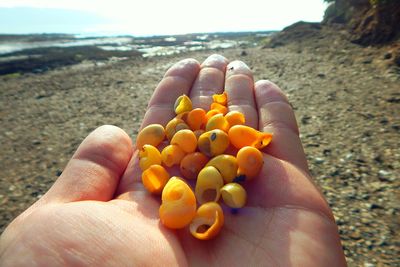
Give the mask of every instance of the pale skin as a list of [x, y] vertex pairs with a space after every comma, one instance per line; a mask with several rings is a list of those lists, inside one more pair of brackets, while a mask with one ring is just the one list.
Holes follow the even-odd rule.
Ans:
[[152, 123], [165, 124], [174, 117], [173, 104], [178, 96], [185, 94], [191, 97], [194, 107], [209, 108], [213, 94], [228, 91], [228, 109], [240, 111], [246, 115], [246, 125], [275, 134], [272, 142], [264, 151], [264, 166], [259, 176], [245, 184], [248, 195], [247, 206], [237, 214], [225, 213], [225, 226], [214, 240], [202, 241], [193, 238], [187, 229], [169, 230], [160, 223], [158, 216], [159, 198], [148, 194], [141, 184], [137, 153], [130, 138], [122, 129], [112, 126], [103, 126], [95, 130], [83, 141], [57, 181], [43, 197], [14, 220], [3, 233], [0, 240], [0, 266], [238, 266], [346, 266], [345, 260], [333, 215], [324, 197], [314, 184], [308, 170], [306, 158], [299, 137], [299, 132], [293, 111], [282, 91], [274, 84], [266, 80], [254, 82], [250, 69], [241, 61], [230, 61], [219, 55], [212, 55], [201, 64], [192, 58], [175, 63], [166, 73], [154, 92], [143, 120], [142, 127]]

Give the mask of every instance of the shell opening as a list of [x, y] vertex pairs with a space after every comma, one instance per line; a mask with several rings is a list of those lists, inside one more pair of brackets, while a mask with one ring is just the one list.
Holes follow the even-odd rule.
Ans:
[[218, 196], [217, 193], [218, 192], [214, 189], [207, 189], [203, 192], [202, 197], [202, 202], [204, 203], [214, 201], [216, 201]]
[[196, 230], [197, 233], [203, 233], [207, 232], [207, 230], [212, 226], [205, 224], [201, 224], [203, 225], [199, 225]]

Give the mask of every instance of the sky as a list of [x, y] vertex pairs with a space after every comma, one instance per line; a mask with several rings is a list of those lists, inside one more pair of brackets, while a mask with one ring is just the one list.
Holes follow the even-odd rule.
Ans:
[[229, 0], [199, 0], [195, 1], [187, 0], [143, 0], [139, 1], [133, 0], [0, 0], [0, 33], [48, 33], [57, 32], [83, 34], [97, 33], [112, 34], [130, 34], [138, 36], [163, 34], [162, 35], [206, 32], [241, 31], [257, 31], [280, 30], [285, 27], [300, 20], [309, 21], [321, 21], [326, 5], [322, 0], [245, 0], [241, 1]]

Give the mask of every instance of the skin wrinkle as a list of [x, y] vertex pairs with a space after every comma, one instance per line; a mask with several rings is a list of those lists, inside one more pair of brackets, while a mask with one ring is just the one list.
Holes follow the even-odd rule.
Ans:
[[287, 120], [282, 120], [282, 118], [273, 119], [267, 118], [265, 118], [268, 113], [267, 109], [268, 110], [271, 110], [267, 107], [270, 106], [279, 106], [274, 108], [278, 108], [283, 111], [281, 106], [280, 108], [279, 105], [283, 105], [283, 107], [288, 108], [287, 110], [291, 112], [292, 110], [291, 106], [287, 103], [279, 101], [275, 101], [273, 102], [269, 102], [263, 105], [260, 110], [260, 115], [262, 122], [260, 123], [261, 125], [261, 129], [263, 129], [269, 126], [273, 123], [277, 124], [279, 127], [283, 128], [287, 128], [294, 132], [297, 135], [299, 135], [299, 130], [294, 116], [293, 119], [288, 122], [287, 119], [291, 119], [293, 118], [284, 118]]
[[[165, 104], [167, 106], [171, 107], [172, 98], [174, 103], [176, 99], [176, 98], [183, 93], [184, 93], [188, 94], [193, 82], [193, 81], [190, 81], [183, 77], [179, 76], [165, 76], [161, 81], [157, 87], [156, 91], [159, 93], [155, 96], [162, 95], [167, 96], [169, 97], [159, 97], [153, 98], [149, 101], [148, 108], [152, 106], [155, 103], [159, 105], [161, 104]], [[183, 90], [177, 91], [176, 89], [178, 88], [187, 88], [187, 90]], [[161, 91], [166, 91], [171, 92], [166, 94]], [[175, 93], [176, 94], [171, 94], [171, 93]], [[194, 76], [193, 79], [194, 80]]]
[[[259, 242], [257, 242], [257, 244], [253, 251], [252, 255], [255, 255], [256, 255], [257, 251], [257, 249], [262, 249], [260, 250], [264, 251], [268, 258], [272, 259], [274, 258], [270, 256], [267, 250], [261, 246], [261, 244], [263, 241], [267, 232], [267, 230], [269, 227], [274, 217], [275, 213], [275, 209], [272, 209], [271, 215], [270, 218], [266, 224], [265, 228], [263, 230], [261, 235], [260, 236]], [[268, 216], [266, 211], [265, 213], [265, 220], [266, 220]], [[255, 259], [255, 257], [253, 256], [251, 258]]]
[[253, 242], [250, 240], [241, 235], [240, 235], [233, 230], [228, 227], [227, 226], [224, 230], [225, 232], [225, 230], [229, 232], [229, 234], [237, 238], [242, 240], [255, 247], [257, 247], [257, 243]]
[[[65, 191], [71, 191], [70, 196], [72, 195], [76, 196], [72, 200], [63, 196], [59, 196], [58, 202], [66, 202], [73, 201], [90, 200], [92, 197], [92, 189], [96, 187], [96, 192], [101, 192], [102, 196], [109, 189], [110, 185], [104, 186], [104, 182], [112, 182], [108, 179], [104, 179], [103, 184], [97, 184], [97, 186], [93, 186], [97, 183], [97, 179], [93, 179], [83, 182], [79, 181], [75, 183], [69, 183], [69, 188]], [[97, 177], [106, 173], [110, 177], [112, 177], [113, 183], [113, 187], [115, 187], [119, 179], [119, 175], [118, 178], [110, 173], [113, 172], [107, 169], [96, 168], [100, 165], [96, 163], [89, 160], [87, 160], [86, 165], [91, 167], [87, 169], [79, 171], [73, 176], [78, 176]], [[76, 171], [72, 170], [64, 173], [68, 175], [74, 174]], [[112, 193], [106, 198], [107, 200], [112, 197]], [[57, 198], [51, 195], [48, 195], [48, 197], [55, 198], [55, 202]], [[79, 164], [85, 163], [83, 161], [79, 160]], [[82, 185], [85, 185], [84, 190], [82, 190]], [[81, 190], [76, 190], [76, 188], [81, 188]], [[94, 168], [89, 165], [94, 165]], [[98, 189], [102, 189], [101, 191]]]
[[[279, 129], [288, 130], [292, 132], [298, 137], [300, 133], [295, 129], [294, 128], [289, 126], [285, 123], [280, 120], [270, 120], [268, 121], [263, 123], [261, 128], [264, 132], [271, 132], [271, 128], [279, 130]], [[268, 130], [269, 128], [269, 131]]]
[[[241, 88], [244, 85], [252, 91], [254, 92], [254, 88], [253, 79], [249, 77], [250, 76], [244, 74], [238, 73], [239, 74], [234, 74], [226, 78], [225, 83], [227, 85], [233, 85], [237, 83], [237, 80], [239, 80], [243, 82], [245, 82], [248, 84], [241, 84]], [[233, 87], [236, 88], [238, 87]], [[236, 79], [236, 83], [235, 81]]]
[[192, 70], [189, 68], [196, 68], [196, 73], [198, 73], [198, 68], [199, 70], [200, 66], [199, 62], [195, 59], [191, 58], [187, 58], [176, 63], [169, 68], [165, 74], [164, 77], [178, 75], [173, 73], [179, 73], [183, 71]]
[[[205, 64], [201, 65], [201, 69], [193, 85], [190, 95], [194, 107], [199, 107], [209, 111], [212, 100], [212, 95], [217, 93], [218, 94], [222, 92], [225, 84], [225, 73], [223, 72], [226, 67], [227, 61], [224, 57], [215, 57], [211, 56], [206, 59]], [[207, 64], [207, 60], [209, 61]]]

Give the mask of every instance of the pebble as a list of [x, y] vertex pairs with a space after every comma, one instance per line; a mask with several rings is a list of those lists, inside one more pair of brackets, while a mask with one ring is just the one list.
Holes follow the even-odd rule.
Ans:
[[349, 234], [350, 238], [355, 240], [359, 240], [361, 239], [361, 235], [359, 231], [355, 231]]
[[389, 181], [393, 182], [395, 180], [394, 177], [391, 177], [391, 172], [384, 170], [383, 171], [382, 169], [378, 171], [378, 176], [381, 181]]
[[346, 154], [345, 158], [347, 159], [351, 159], [353, 156], [353, 154], [351, 153], [347, 153], [349, 154]]
[[34, 145], [38, 145], [42, 143], [41, 142], [40, 140], [32, 140], [32, 144]]
[[387, 52], [385, 53], [383, 58], [385, 59], [389, 59], [392, 58], [392, 53], [391, 52]]
[[369, 210], [380, 209], [384, 209], [384, 207], [378, 204], [374, 203], [367, 203], [367, 207]]
[[317, 157], [315, 158], [314, 159], [315, 163], [317, 164], [321, 164], [325, 162], [325, 160], [323, 158]]
[[362, 63], [365, 64], [371, 64], [373, 60], [372, 58], [367, 58], [363, 60]]

